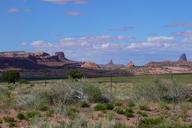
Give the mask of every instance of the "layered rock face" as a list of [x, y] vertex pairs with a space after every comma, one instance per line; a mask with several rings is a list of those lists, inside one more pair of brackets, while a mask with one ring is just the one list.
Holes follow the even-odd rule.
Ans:
[[36, 69], [52, 67], [61, 67], [67, 65], [69, 65], [77, 67], [79, 66], [80, 68], [81, 63], [79, 62], [72, 61], [65, 58], [64, 52], [56, 52], [53, 56], [45, 52], [39, 52], [33, 53], [21, 51], [12, 51], [10, 52], [1, 52], [0, 55], [0, 67], [1, 69], [6, 68], [11, 68], [28, 69]]
[[56, 57], [57, 55], [59, 60], [63, 60], [66, 59], [65, 56], [64, 52], [56, 52], [55, 55]]
[[1, 72], [8, 70], [19, 70], [22, 78], [38, 79], [57, 78], [66, 78], [68, 70], [73, 69], [77, 69], [81, 71], [87, 77], [89, 77], [110, 76], [112, 72], [114, 76], [125, 76], [132, 75], [132, 74], [126, 71], [109, 71], [100, 69], [100, 66], [95, 63], [91, 62], [82, 62], [72, 61], [66, 58], [64, 52], [57, 52], [53, 55], [51, 55], [45, 52], [40, 52], [32, 53], [21, 51], [13, 51], [11, 52], [1, 52], [0, 55], [0, 75], [1, 77]]

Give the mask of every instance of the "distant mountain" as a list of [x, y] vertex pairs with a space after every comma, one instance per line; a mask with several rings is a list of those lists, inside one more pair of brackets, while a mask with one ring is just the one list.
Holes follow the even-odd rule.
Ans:
[[98, 64], [91, 62], [83, 62], [73, 61], [66, 58], [64, 52], [57, 52], [53, 55], [48, 54], [50, 53], [42, 52], [34, 52], [36, 53], [21, 51], [10, 51], [8, 52], [0, 52], [0, 73], [7, 70], [17, 70], [21, 72], [21, 76], [25, 78], [62, 78], [67, 77], [67, 74], [68, 70], [75, 69], [80, 70], [85, 76], [89, 77], [110, 76], [112, 72], [113, 76], [126, 76], [131, 75], [129, 72], [125, 71], [116, 71], [102, 70]]
[[187, 58], [185, 53], [181, 54], [181, 55], [178, 61], [180, 62], [181, 61], [187, 61]]
[[112, 59], [108, 62], [110, 63], [105, 64], [101, 64], [100, 67], [108, 69], [117, 69], [125, 67], [125, 65], [121, 64], [115, 64]]
[[51, 55], [45, 52], [39, 52], [33, 53], [29, 52], [17, 51], [13, 51], [9, 52], [1, 52], [0, 55], [0, 68], [3, 69], [13, 68], [20, 69], [35, 69], [48, 68], [61, 67], [67, 65], [75, 66], [79, 66], [80, 68], [81, 62], [77, 62], [69, 60], [70, 59], [65, 58], [65, 56], [63, 52], [56, 52], [55, 55]]

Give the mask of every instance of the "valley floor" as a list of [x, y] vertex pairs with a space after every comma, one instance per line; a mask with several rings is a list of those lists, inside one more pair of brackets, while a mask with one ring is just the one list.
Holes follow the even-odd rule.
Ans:
[[192, 128], [192, 74], [186, 74], [170, 75], [165, 75], [153, 76], [149, 75], [126, 77], [112, 77], [112, 84], [110, 77], [75, 80], [52, 80], [30, 81], [23, 81], [14, 85], [9, 85], [6, 83], [0, 83], [0, 128], [9, 128], [13, 127], [24, 128]]

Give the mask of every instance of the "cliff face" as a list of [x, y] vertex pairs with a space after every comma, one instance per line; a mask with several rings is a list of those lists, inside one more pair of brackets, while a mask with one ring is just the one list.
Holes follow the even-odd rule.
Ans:
[[18, 69], [34, 69], [51, 68], [62, 67], [66, 65], [76, 66], [80, 66], [80, 63], [78, 62], [76, 62], [66, 59], [63, 52], [56, 52], [55, 55], [51, 55], [45, 52], [40, 52], [32, 53], [20, 51], [16, 51], [18, 52], [1, 52], [0, 55], [0, 68], [3, 69], [15, 68]]

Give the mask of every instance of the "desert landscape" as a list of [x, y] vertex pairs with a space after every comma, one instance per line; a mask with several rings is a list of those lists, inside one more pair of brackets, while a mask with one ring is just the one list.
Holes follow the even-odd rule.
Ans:
[[[191, 128], [192, 116], [192, 82], [190, 78], [192, 77], [191, 70], [192, 66], [190, 61], [187, 61], [185, 54], [181, 55], [178, 61], [151, 62], [143, 66], [135, 66], [132, 61], [128, 65], [118, 64], [114, 64], [112, 60], [107, 65], [100, 65], [93, 62], [79, 62], [70, 60], [65, 57], [63, 52], [58, 52], [51, 56], [47, 53], [43, 52], [39, 53], [14, 52], [1, 53], [0, 61], [2, 78], [0, 89], [1, 108], [0, 115], [0, 127], [5, 128], [11, 127], [36, 128], [84, 128], [157, 128]], [[7, 84], [3, 76], [8, 71], [14, 71], [20, 73], [20, 77], [15, 84], [11, 83]], [[70, 74], [70, 71], [75, 72]]]
[[0, 128], [192, 128], [192, 18], [191, 14], [192, 10], [192, 0], [0, 0], [0, 113]]

